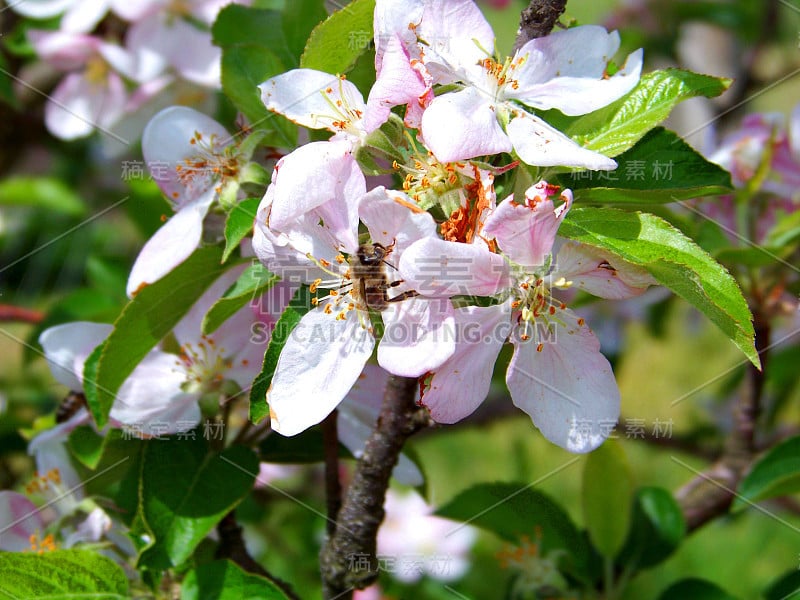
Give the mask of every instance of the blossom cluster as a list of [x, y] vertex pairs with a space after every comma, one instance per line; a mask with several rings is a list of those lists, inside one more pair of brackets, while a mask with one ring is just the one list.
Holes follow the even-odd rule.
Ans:
[[[494, 55], [494, 33], [472, 0], [377, 0], [375, 13], [376, 79], [366, 99], [346, 77], [308, 69], [293, 69], [258, 86], [265, 107], [301, 126], [330, 131], [330, 137], [303, 145], [279, 158], [255, 215], [252, 239], [242, 239], [237, 260], [188, 310], [169, 338], [146, 355], [116, 393], [108, 428], [135, 428], [139, 437], [155, 437], [192, 428], [250, 389], [261, 370], [268, 340], [250, 335], [263, 324], [271, 332], [294, 291], [306, 285], [314, 299], [281, 349], [266, 395], [272, 430], [289, 437], [316, 425], [338, 408], [339, 438], [358, 457], [378, 415], [378, 400], [389, 374], [420, 379], [418, 402], [437, 423], [454, 423], [470, 415], [488, 395], [495, 363], [507, 342], [514, 349], [505, 378], [512, 399], [550, 441], [572, 452], [589, 452], [603, 442], [620, 412], [620, 396], [611, 367], [586, 321], [567, 306], [577, 290], [612, 300], [641, 295], [654, 281], [644, 270], [607, 253], [556, 236], [573, 203], [572, 191], [541, 180], [511, 193], [496, 181], [518, 169], [528, 176], [561, 168], [608, 171], [618, 167], [613, 159], [582, 147], [542, 118], [550, 108], [572, 116], [593, 112], [628, 93], [638, 82], [643, 54], [636, 50], [619, 67], [611, 61], [619, 46], [619, 35], [594, 26], [580, 26], [527, 42], [508, 59]], [[265, 169], [254, 156], [260, 140], [258, 129], [234, 136], [210, 117], [187, 107], [172, 106], [154, 115], [143, 132], [142, 149], [146, 163], [161, 166], [152, 175], [176, 212], [144, 246], [130, 273], [126, 292], [131, 298], [167, 275], [206, 242], [220, 242], [219, 217], [238, 207], [247, 187], [260, 184]], [[86, 359], [113, 331], [109, 324], [71, 323], [46, 330], [39, 339], [55, 377], [74, 393], [83, 392]], [[203, 319], [217, 300], [242, 276], [249, 258], [283, 280], [230, 316], [212, 334], [203, 334]], [[57, 427], [40, 434], [31, 445], [40, 473], [54, 473], [72, 489], [81, 490], [65, 445], [69, 432], [91, 420], [83, 407]], [[138, 20], [126, 39], [129, 62], [150, 81], [169, 64], [190, 79], [163, 47], [137, 39]], [[61, 0], [62, 30], [40, 38], [53, 40], [86, 39], [96, 21]], [[139, 4], [102, 4], [126, 19], [164, 19], [165, 4], [153, 1], [135, 17], [125, 11]], [[403, 456], [394, 473], [397, 479], [416, 486], [423, 481], [415, 465]], [[122, 49], [98, 42], [88, 46], [109, 65], [122, 65]], [[82, 78], [75, 90], [95, 90]], [[83, 135], [76, 124], [63, 137]], [[180, 46], [178, 31], [164, 38]], [[209, 2], [209, 20], [220, 3]], [[71, 65], [87, 65], [83, 53]], [[207, 56], [202, 64], [219, 66]]]
[[45, 112], [45, 124], [52, 134], [64, 140], [72, 140], [87, 136], [97, 129], [119, 136], [116, 132], [139, 131], [148, 117], [187, 94], [220, 88], [220, 49], [212, 44], [210, 28], [220, 10], [229, 0], [193, 0], [189, 2], [173, 2], [169, 0], [106, 0], [91, 2], [76, 0], [40, 0], [9, 3], [9, 8], [31, 19], [47, 19], [60, 16], [58, 29], [31, 28], [26, 34], [39, 59], [64, 76], [48, 97]]

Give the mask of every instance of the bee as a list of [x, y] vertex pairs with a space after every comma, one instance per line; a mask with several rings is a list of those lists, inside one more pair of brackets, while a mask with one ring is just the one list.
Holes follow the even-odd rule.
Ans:
[[55, 418], [56, 423], [60, 424], [66, 422], [78, 412], [82, 408], [86, 405], [86, 399], [83, 393], [74, 391], [70, 391], [66, 397], [62, 401], [57, 408]]
[[388, 292], [390, 288], [400, 285], [402, 281], [390, 282], [384, 268], [384, 264], [394, 268], [386, 259], [392, 251], [392, 246], [386, 247], [379, 243], [361, 244], [355, 254], [350, 257], [350, 274], [357, 297], [365, 308], [380, 311], [385, 310], [390, 303], [396, 302], [419, 295], [416, 291], [407, 291], [390, 298]]

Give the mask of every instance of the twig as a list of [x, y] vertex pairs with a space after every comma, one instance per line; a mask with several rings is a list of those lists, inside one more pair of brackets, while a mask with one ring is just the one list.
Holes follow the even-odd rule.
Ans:
[[45, 314], [41, 311], [5, 304], [0, 304], [0, 322], [24, 322], [34, 324], [40, 323], [44, 318]]
[[524, 44], [533, 39], [546, 36], [551, 32], [566, 8], [567, 0], [531, 0], [528, 7], [522, 11], [516, 40], [514, 46], [514, 51], [520, 49]]
[[334, 536], [336, 529], [336, 522], [341, 506], [341, 497], [342, 491], [339, 476], [339, 463], [338, 456], [339, 446], [337, 422], [339, 412], [335, 410], [321, 423], [325, 468], [325, 484], [327, 511], [328, 516], [327, 527], [328, 536]]
[[247, 572], [261, 576], [267, 579], [276, 586], [289, 598], [293, 600], [299, 600], [299, 598], [288, 583], [268, 573], [248, 552], [242, 536], [242, 529], [237, 523], [234, 511], [230, 511], [217, 525], [217, 530], [219, 537], [219, 544], [215, 554], [215, 559], [229, 559]]
[[743, 476], [749, 468], [754, 456], [758, 450], [755, 440], [755, 429], [759, 414], [764, 387], [770, 337], [770, 326], [768, 317], [757, 309], [753, 311], [754, 319], [756, 349], [760, 357], [762, 366], [761, 372], [750, 364], [748, 371], [748, 385], [737, 404], [735, 416], [736, 424], [729, 437], [722, 455], [719, 460], [701, 475], [697, 476], [676, 492], [676, 498], [681, 506], [690, 532], [728, 511], [735, 495], [730, 490], [735, 490]]
[[418, 379], [390, 376], [376, 428], [366, 443], [362, 457], [358, 460], [352, 482], [348, 489], [341, 508], [334, 535], [328, 539], [320, 554], [320, 559], [324, 599], [350, 600], [352, 589], [364, 589], [379, 576], [376, 552], [376, 534], [384, 516], [383, 504], [390, 477], [406, 439], [431, 423], [426, 409], [417, 406], [414, 402]]

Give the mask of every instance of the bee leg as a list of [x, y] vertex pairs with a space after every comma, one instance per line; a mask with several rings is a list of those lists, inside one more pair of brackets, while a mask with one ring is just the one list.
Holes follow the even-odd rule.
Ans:
[[397, 296], [387, 299], [387, 302], [398, 302], [410, 298], [420, 296], [418, 292], [414, 290], [410, 290], [400, 294]]

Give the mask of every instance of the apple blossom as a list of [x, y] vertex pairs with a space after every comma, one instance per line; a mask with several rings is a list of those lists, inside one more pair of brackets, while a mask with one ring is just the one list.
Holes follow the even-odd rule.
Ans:
[[128, 280], [127, 293], [131, 297], [144, 285], [157, 281], [190, 256], [199, 245], [203, 234], [203, 222], [213, 203], [223, 195], [234, 195], [238, 187], [238, 179], [246, 162], [234, 140], [222, 126], [212, 119], [188, 107], [174, 106], [163, 110], [151, 119], [143, 134], [142, 147], [145, 160], [153, 177], [176, 211], [175, 215], [151, 237], [142, 249], [133, 266]]
[[[325, 205], [304, 214], [283, 231], [276, 231], [270, 226], [275, 186], [270, 186], [258, 212], [253, 244], [256, 254], [271, 271], [291, 280], [297, 277], [313, 291], [328, 289], [328, 296], [313, 299], [314, 307], [303, 316], [282, 350], [267, 398], [270, 408], [273, 429], [284, 435], [294, 435], [321, 421], [341, 402], [358, 378], [376, 344], [370, 314], [372, 294], [359, 273], [367, 261], [357, 243], [357, 218], [322, 211]], [[384, 324], [384, 334], [378, 349], [378, 362], [391, 373], [406, 376], [418, 376], [438, 366], [452, 353], [452, 307], [449, 300], [414, 297], [398, 303], [382, 301], [381, 314]], [[382, 248], [381, 259], [373, 261], [377, 269], [383, 269], [383, 257], [389, 265], [399, 260], [409, 244], [435, 234], [435, 224], [430, 214], [409, 208], [413, 205], [406, 195], [379, 187], [359, 198], [350, 199], [349, 206], [357, 208], [373, 243]], [[384, 272], [375, 291], [387, 293], [395, 274]], [[399, 298], [405, 289], [396, 287]]]
[[[581, 318], [552, 296], [552, 290], [577, 288], [605, 298], [622, 298], [641, 294], [654, 280], [642, 269], [627, 265], [609, 255], [569, 242], [562, 246], [556, 258], [552, 258], [556, 232], [573, 199], [569, 189], [561, 193], [562, 204], [556, 207], [550, 197], [555, 191], [543, 181], [527, 190], [524, 205], [509, 198], [491, 211], [481, 231], [481, 238], [495, 242], [501, 254], [494, 254], [483, 244], [463, 244], [433, 239], [421, 240], [409, 248], [398, 265], [402, 276], [422, 293], [447, 296], [474, 291], [493, 271], [490, 260], [502, 255], [509, 267], [500, 290], [487, 294], [496, 296], [498, 303], [488, 306], [469, 306], [456, 309], [456, 330], [461, 336], [452, 357], [433, 373], [422, 394], [421, 403], [428, 407], [434, 420], [451, 424], [471, 414], [488, 394], [494, 361], [507, 338], [515, 347], [505, 378], [514, 403], [529, 415], [547, 439], [573, 452], [587, 452], [600, 445], [607, 434], [602, 424], [613, 425], [618, 417], [620, 397], [611, 368], [599, 350], [599, 342]], [[461, 259], [470, 268], [457, 275], [434, 267], [451, 265]]]
[[[619, 35], [597, 26], [580, 26], [529, 41], [511, 57], [499, 61], [491, 55], [495, 35], [473, 0], [417, 0], [398, 10], [397, 4], [387, 0], [379, 0], [376, 7], [375, 30], [379, 96], [370, 99], [382, 106], [407, 104], [411, 107], [420, 102], [425, 106], [420, 121], [422, 138], [439, 160], [447, 162], [514, 150], [522, 161], [536, 166], [567, 166], [609, 170], [617, 167], [614, 160], [580, 146], [522, 106], [537, 110], [557, 109], [567, 115], [582, 115], [603, 107], [629, 92], [638, 82], [642, 64], [642, 50], [631, 53], [624, 66], [612, 76], [608, 76], [608, 63], [620, 45]], [[420, 81], [457, 87], [451, 91], [433, 97], [427, 92], [420, 93]], [[402, 71], [395, 64], [407, 60], [413, 68]], [[391, 68], [381, 68], [387, 62]], [[390, 78], [389, 85], [382, 78]]]
[[460, 578], [466, 572], [469, 565], [468, 554], [477, 537], [474, 529], [468, 526], [458, 526], [449, 520], [431, 515], [433, 509], [415, 492], [402, 493], [389, 489], [387, 493], [384, 508], [386, 516], [377, 536], [377, 555], [392, 563], [391, 575], [398, 580], [411, 583], [425, 576], [442, 581], [452, 581]]

